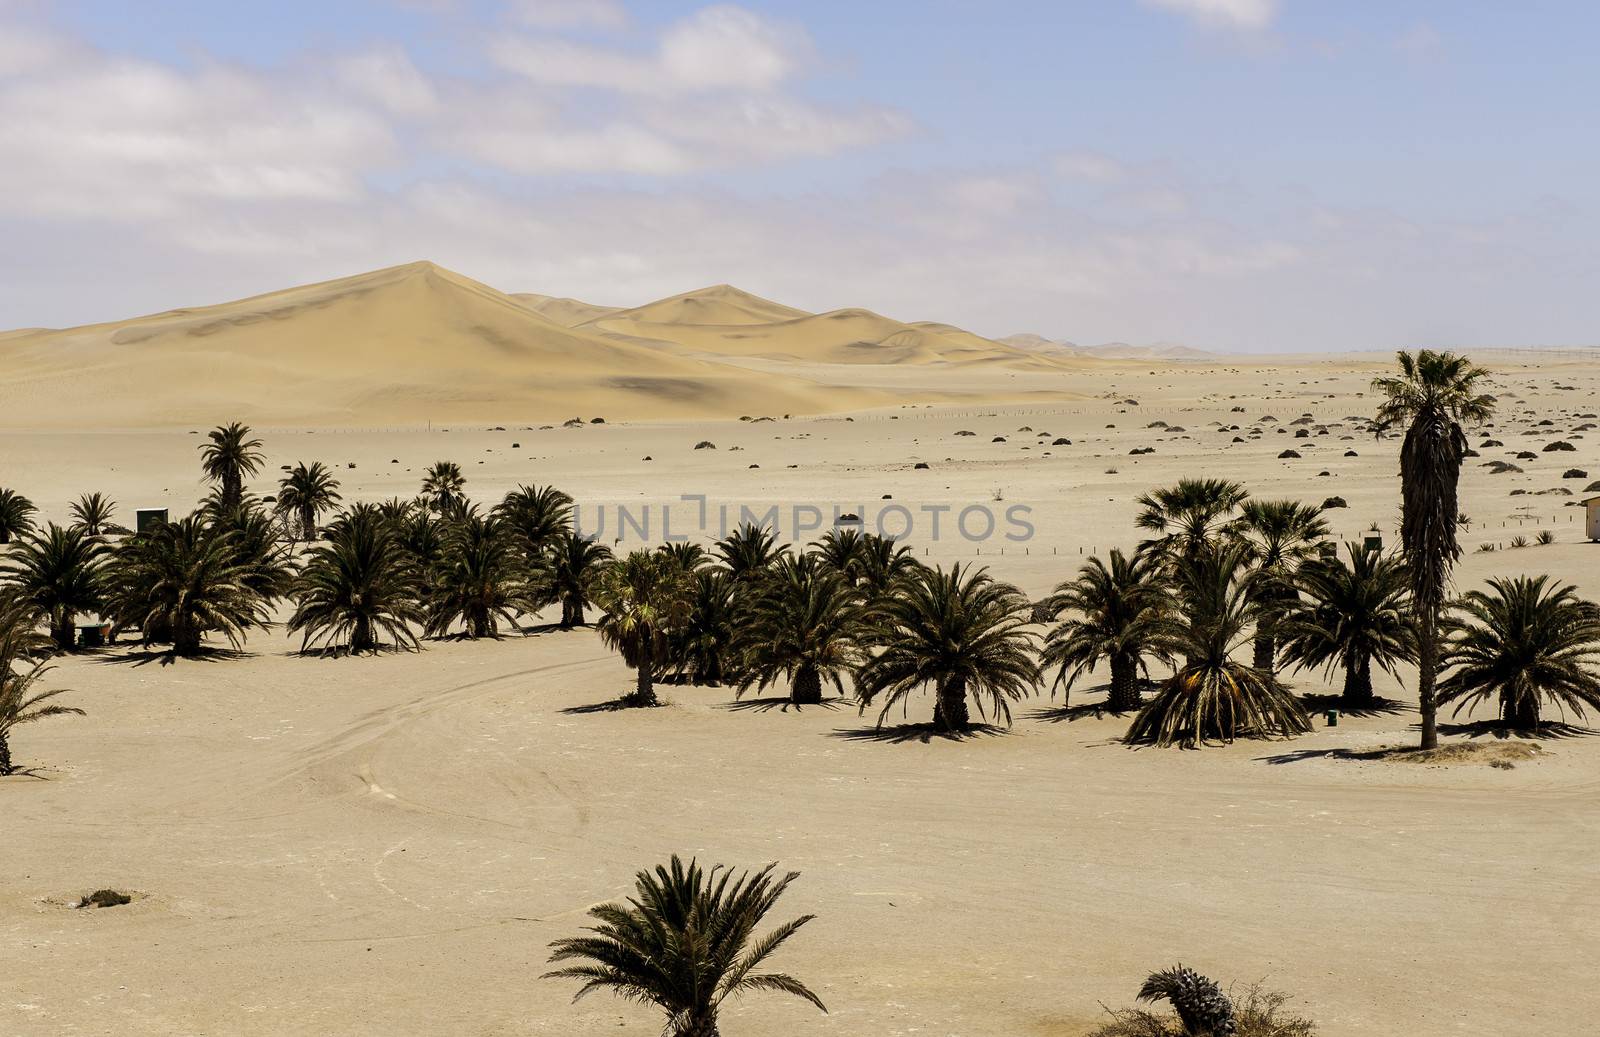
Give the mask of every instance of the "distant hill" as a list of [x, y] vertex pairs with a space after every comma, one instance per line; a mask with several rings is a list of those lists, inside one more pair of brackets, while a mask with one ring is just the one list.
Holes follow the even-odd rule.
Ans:
[[1146, 345], [1136, 345], [1120, 342], [1107, 343], [1093, 346], [1084, 346], [1065, 340], [1051, 340], [1033, 333], [1020, 333], [997, 340], [1016, 348], [1045, 355], [1107, 359], [1212, 360], [1218, 355], [1176, 343], [1157, 343]]

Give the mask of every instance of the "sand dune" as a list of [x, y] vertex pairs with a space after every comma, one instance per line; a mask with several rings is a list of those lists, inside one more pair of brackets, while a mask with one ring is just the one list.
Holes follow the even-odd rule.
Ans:
[[1139, 345], [1122, 342], [1112, 342], [1089, 346], [1082, 345], [1066, 340], [1052, 340], [1033, 333], [1020, 333], [998, 339], [1001, 343], [1035, 354], [1063, 359], [1104, 359], [1209, 360], [1216, 359], [1218, 355], [1177, 343], [1161, 342]]
[[3, 342], [7, 373], [3, 390], [8, 422], [14, 426], [166, 426], [219, 420], [225, 416], [293, 422], [419, 423], [425, 418], [548, 421], [579, 414], [647, 418], [681, 415], [730, 416], [752, 411], [815, 412], [881, 402], [886, 396], [822, 384], [797, 374], [748, 372], [583, 328], [572, 328], [493, 288], [424, 261], [199, 309], [180, 309], [122, 322], [8, 336]]
[[[554, 422], [576, 415], [631, 419], [835, 412], [865, 406], [934, 400], [1016, 398], [1016, 390], [1001, 377], [949, 383], [860, 388], [859, 366], [984, 365], [1067, 374], [1071, 365], [939, 323], [903, 323], [860, 308], [812, 314], [720, 284], [626, 310], [532, 292], [513, 296], [428, 262], [418, 262], [230, 302], [63, 330], [31, 329], [0, 333], [0, 398], [9, 427], [173, 427], [232, 419], [297, 424], [421, 424], [425, 421]], [[1027, 391], [1073, 394], [1065, 379], [1054, 385], [1029, 384]]]

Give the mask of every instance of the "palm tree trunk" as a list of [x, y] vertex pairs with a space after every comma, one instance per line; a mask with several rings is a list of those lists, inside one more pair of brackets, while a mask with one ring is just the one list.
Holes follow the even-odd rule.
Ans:
[[581, 626], [585, 625], [584, 606], [582, 597], [575, 594], [570, 594], [563, 601], [562, 629], [569, 629], [575, 626]]
[[1535, 731], [1540, 723], [1539, 701], [1537, 695], [1527, 694], [1516, 700], [1504, 702], [1502, 709], [1503, 720], [1511, 728], [1520, 731]]
[[642, 662], [636, 669], [636, 689], [630, 697], [630, 704], [637, 706], [654, 706], [659, 704], [653, 688], [653, 673], [652, 666], [647, 662]]
[[938, 687], [934, 722], [937, 730], [949, 732], [962, 732], [969, 729], [970, 722], [965, 683], [964, 679], [951, 677], [941, 682]]
[[174, 624], [173, 629], [173, 645], [175, 654], [187, 657], [196, 655], [200, 652], [201, 636], [199, 630], [192, 619], [186, 618]]
[[1276, 622], [1263, 618], [1257, 626], [1253, 642], [1253, 661], [1255, 668], [1268, 672], [1275, 672], [1276, 654], [1276, 643], [1275, 632]]
[[301, 508], [301, 519], [303, 539], [308, 542], [316, 539], [316, 512], [314, 507], [307, 505]]
[[1347, 660], [1342, 701], [1343, 707], [1358, 709], [1371, 707], [1374, 702], [1373, 687], [1371, 673], [1371, 661], [1369, 657], [1362, 656], [1358, 658]]
[[672, 1037], [720, 1037], [720, 1032], [714, 1013], [709, 1015], [690, 1019], [674, 1029]]
[[75, 646], [75, 616], [73, 611], [62, 609], [53, 618], [51, 635], [57, 647], [63, 651], [69, 651]]
[[352, 654], [375, 650], [375, 644], [371, 621], [366, 615], [357, 618], [352, 634], [351, 647]]
[[1419, 707], [1421, 715], [1421, 733], [1420, 748], [1425, 750], [1434, 749], [1438, 744], [1437, 721], [1437, 705], [1435, 693], [1435, 684], [1438, 660], [1437, 627], [1437, 616], [1434, 609], [1422, 608], [1419, 623], [1419, 672], [1418, 681]]
[[15, 769], [11, 755], [8, 738], [8, 734], [0, 729], [0, 775], [11, 775]]
[[1128, 655], [1114, 655], [1111, 659], [1111, 682], [1106, 708], [1112, 712], [1119, 713], [1135, 709], [1142, 705], [1137, 681], [1138, 667], [1138, 660], [1136, 656]]
[[822, 695], [820, 675], [814, 666], [802, 665], [796, 672], [791, 688], [791, 702], [795, 704], [816, 704], [822, 702]]

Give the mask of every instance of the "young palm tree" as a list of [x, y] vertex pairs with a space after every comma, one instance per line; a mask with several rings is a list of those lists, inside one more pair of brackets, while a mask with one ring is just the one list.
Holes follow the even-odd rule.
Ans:
[[597, 630], [605, 643], [621, 653], [626, 663], [636, 671], [636, 689], [627, 699], [630, 705], [655, 706], [654, 680], [657, 670], [669, 661], [672, 639], [687, 621], [692, 609], [694, 587], [691, 578], [673, 560], [656, 551], [636, 550], [607, 566], [597, 582], [593, 597], [603, 611]]
[[297, 604], [288, 629], [303, 632], [302, 653], [316, 645], [321, 651], [377, 651], [379, 633], [386, 634], [398, 647], [413, 648], [418, 644], [412, 625], [421, 626], [426, 618], [417, 601], [419, 596], [415, 566], [393, 529], [374, 508], [364, 508], [347, 514], [328, 527], [327, 542], [315, 547], [289, 592]]
[[1468, 445], [1463, 425], [1486, 422], [1493, 413], [1494, 397], [1479, 392], [1478, 382], [1488, 373], [1453, 353], [1422, 350], [1415, 354], [1399, 352], [1400, 376], [1374, 379], [1373, 388], [1384, 397], [1375, 419], [1380, 432], [1405, 423], [1407, 429], [1401, 451], [1402, 509], [1401, 541], [1412, 583], [1412, 596], [1418, 619], [1419, 657], [1418, 693], [1421, 716], [1421, 747], [1428, 750], [1437, 746], [1437, 710], [1435, 684], [1439, 660], [1438, 625], [1454, 562], [1459, 558], [1457, 492], [1460, 468]]
[[670, 557], [687, 573], [696, 573], [713, 564], [713, 560], [702, 545], [686, 541], [677, 541], [659, 545], [656, 550]]
[[1113, 548], [1109, 566], [1094, 556], [1083, 566], [1076, 580], [1060, 584], [1047, 603], [1051, 615], [1066, 613], [1067, 617], [1047, 633], [1040, 661], [1041, 669], [1059, 668], [1056, 682], [1068, 695], [1074, 682], [1085, 673], [1092, 673], [1101, 659], [1109, 663], [1111, 683], [1106, 707], [1115, 713], [1137, 708], [1141, 703], [1137, 677], [1142, 670], [1148, 673], [1146, 657], [1170, 660], [1166, 621], [1172, 598], [1163, 582], [1161, 560], [1152, 551], [1137, 551], [1132, 558]]
[[99, 610], [103, 602], [101, 570], [102, 541], [87, 534], [82, 526], [62, 527], [50, 522], [44, 532], [29, 536], [13, 545], [5, 564], [0, 567], [0, 575], [8, 579], [26, 600], [48, 617], [51, 636], [59, 650], [66, 651], [74, 648], [77, 614]]
[[99, 492], [82, 494], [70, 507], [75, 524], [82, 527], [90, 537], [99, 537], [112, 531], [112, 520], [116, 503]]
[[536, 563], [573, 530], [573, 501], [570, 496], [552, 486], [519, 486], [505, 496], [494, 512], [521, 538], [530, 564]]
[[1335, 666], [1344, 668], [1342, 705], [1351, 709], [1369, 708], [1374, 702], [1372, 670], [1374, 664], [1398, 680], [1398, 664], [1415, 661], [1417, 647], [1409, 595], [1409, 577], [1400, 558], [1360, 544], [1347, 543], [1348, 563], [1336, 558], [1313, 560], [1300, 568], [1296, 581], [1302, 599], [1291, 609], [1277, 630], [1285, 662], [1301, 668], [1325, 667], [1330, 676]]
[[245, 571], [244, 583], [268, 604], [284, 595], [293, 576], [291, 536], [257, 500], [247, 494], [238, 506], [226, 511], [207, 511], [210, 516], [208, 529], [212, 536], [226, 536]]
[[464, 519], [452, 526], [445, 536], [443, 557], [435, 576], [428, 605], [427, 633], [441, 637], [459, 620], [469, 638], [498, 637], [498, 619], [515, 625], [514, 612], [534, 612], [538, 606], [512, 538], [498, 519], [482, 517], [469, 511]]
[[1205, 549], [1178, 562], [1177, 573], [1184, 586], [1182, 597], [1185, 614], [1168, 622], [1166, 636], [1186, 661], [1134, 718], [1126, 737], [1127, 742], [1194, 747], [1212, 738], [1230, 741], [1237, 737], [1289, 736], [1310, 731], [1310, 723], [1300, 703], [1273, 673], [1234, 661], [1233, 652], [1242, 645], [1256, 616], [1246, 547], [1226, 544]]
[[59, 715], [84, 715], [82, 710], [48, 701], [66, 693], [66, 689], [32, 690], [48, 669], [42, 659], [50, 652], [51, 642], [37, 631], [38, 610], [31, 603], [12, 593], [0, 594], [0, 776], [7, 776], [17, 772], [10, 750], [10, 733], [14, 727]]
[[843, 695], [842, 675], [859, 664], [858, 644], [865, 621], [861, 596], [842, 574], [813, 554], [780, 559], [752, 593], [736, 643], [742, 674], [738, 695], [754, 688], [764, 690], [781, 678], [789, 682], [793, 704], [821, 703], [823, 681], [831, 681]]
[[1275, 671], [1277, 660], [1276, 629], [1285, 613], [1293, 607], [1297, 599], [1295, 577], [1301, 565], [1316, 556], [1319, 542], [1329, 535], [1329, 528], [1319, 508], [1291, 500], [1270, 500], [1252, 499], [1243, 502], [1234, 532], [1249, 548], [1249, 560], [1256, 573], [1253, 585], [1256, 596], [1257, 625], [1254, 640], [1254, 665], [1259, 669]]
[[559, 602], [562, 608], [561, 630], [586, 625], [586, 608], [593, 604], [593, 590], [603, 568], [615, 558], [610, 548], [569, 529], [557, 535], [547, 549], [547, 555], [539, 570], [542, 585], [541, 602], [547, 604]]
[[1442, 662], [1452, 669], [1438, 687], [1441, 702], [1458, 702], [1456, 713], [1496, 697], [1501, 722], [1516, 730], [1536, 731], [1541, 723], [1541, 706], [1546, 700], [1583, 718], [1585, 707], [1600, 709], [1600, 606], [1577, 597], [1574, 585], [1558, 586], [1543, 575], [1536, 577], [1496, 578], [1489, 580], [1490, 592], [1471, 591], [1455, 604], [1461, 615], [1445, 621], [1450, 638]]
[[810, 545], [811, 550], [831, 568], [845, 577], [853, 584], [859, 580], [862, 554], [865, 546], [862, 530], [851, 527], [836, 527]]
[[704, 568], [688, 571], [693, 584], [690, 610], [683, 625], [671, 636], [669, 653], [675, 672], [695, 684], [715, 687], [736, 674], [733, 582], [726, 572]]
[[36, 512], [36, 508], [30, 500], [11, 489], [0, 487], [0, 545], [9, 544], [15, 537], [31, 532], [34, 528], [33, 516]]
[[464, 488], [465, 480], [458, 463], [451, 461], [438, 461], [427, 472], [422, 483], [421, 493], [433, 510], [443, 515], [454, 515], [464, 502]]
[[317, 538], [318, 516], [341, 500], [338, 488], [340, 484], [321, 462], [313, 462], [310, 466], [300, 463], [280, 480], [277, 507], [279, 512], [297, 519], [300, 538], [308, 542]]
[[202, 471], [207, 479], [217, 484], [221, 503], [224, 508], [236, 507], [243, 498], [244, 479], [259, 473], [263, 460], [260, 440], [250, 438], [251, 429], [237, 421], [225, 426], [219, 426], [208, 433], [208, 441], [200, 446], [202, 454]]
[[804, 915], [755, 940], [755, 929], [799, 874], [793, 871], [778, 879], [771, 864], [752, 876], [716, 867], [706, 874], [694, 860], [685, 865], [675, 854], [668, 865], [637, 873], [635, 895], [624, 904], [608, 903], [589, 910], [596, 924], [585, 928], [586, 935], [554, 941], [550, 963], [581, 962], [547, 973], [545, 978], [574, 979], [584, 982], [574, 1000], [606, 988], [621, 997], [657, 1006], [668, 1015], [664, 1037], [718, 1037], [718, 1010], [729, 999], [751, 991], [772, 991], [800, 997], [826, 1012], [822, 1001], [795, 977], [757, 970], [814, 916]]
[[922, 568], [922, 564], [915, 559], [909, 546], [897, 544], [895, 540], [874, 534], [862, 534], [855, 575], [855, 583], [866, 596], [869, 603], [876, 603], [894, 591], [903, 580]]
[[880, 650], [858, 670], [857, 688], [864, 707], [881, 694], [886, 700], [877, 722], [881, 726], [890, 709], [920, 687], [932, 685], [936, 694], [935, 727], [944, 732], [961, 732], [970, 728], [968, 695], [975, 697], [984, 716], [986, 699], [995, 717], [1010, 721], [1009, 701], [1028, 695], [1038, 683], [1039, 673], [1030, 653], [1034, 638], [1026, 629], [1032, 611], [1025, 596], [1013, 586], [995, 581], [982, 568], [975, 572], [955, 564], [950, 570], [922, 568], [910, 574], [894, 594], [878, 605], [881, 614], [871, 637]]
[[163, 524], [123, 541], [108, 565], [108, 609], [120, 625], [140, 628], [146, 643], [170, 642], [176, 655], [188, 657], [198, 654], [205, 634], [220, 633], [236, 648], [241, 648], [250, 627], [267, 628], [270, 597], [262, 591], [263, 578], [261, 562], [239, 547], [240, 534], [205, 522], [198, 514]]
[[778, 544], [776, 533], [768, 528], [750, 523], [746, 523], [715, 544], [715, 551], [736, 581], [745, 582], [755, 579], [789, 550], [787, 546]]

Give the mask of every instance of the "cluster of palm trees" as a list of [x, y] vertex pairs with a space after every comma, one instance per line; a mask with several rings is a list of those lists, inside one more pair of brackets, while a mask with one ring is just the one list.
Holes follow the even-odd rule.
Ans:
[[1465, 446], [1462, 424], [1485, 419], [1494, 401], [1477, 389], [1484, 373], [1458, 356], [1402, 353], [1399, 376], [1380, 379], [1379, 427], [1408, 426], [1402, 453], [1403, 515], [1400, 551], [1334, 543], [1318, 509], [1290, 500], [1253, 499], [1239, 482], [1188, 478], [1140, 497], [1137, 524], [1147, 537], [1135, 550], [1092, 559], [1041, 603], [978, 568], [925, 566], [894, 541], [842, 526], [803, 549], [779, 543], [772, 531], [749, 524], [710, 546], [675, 542], [622, 555], [576, 532], [571, 497], [552, 487], [520, 486], [486, 509], [470, 501], [460, 466], [444, 460], [428, 469], [416, 498], [341, 505], [338, 481], [322, 463], [286, 467], [274, 497], [255, 498], [245, 484], [264, 467], [260, 441], [239, 423], [213, 429], [200, 449], [211, 493], [191, 515], [133, 533], [115, 523], [115, 503], [96, 493], [78, 499], [70, 525], [36, 525], [31, 501], [0, 488], [0, 588], [16, 630], [1, 633], [8, 692], [0, 732], [28, 713], [23, 701], [44, 645], [72, 649], [79, 619], [89, 615], [182, 657], [201, 653], [208, 638], [238, 648], [287, 601], [303, 652], [350, 654], [419, 646], [422, 637], [494, 637], [523, 618], [559, 604], [561, 629], [583, 626], [598, 608], [598, 633], [637, 673], [626, 705], [654, 704], [657, 681], [734, 686], [740, 695], [785, 685], [794, 704], [821, 702], [826, 688], [878, 709], [879, 725], [920, 691], [932, 692], [934, 728], [960, 733], [980, 719], [1010, 722], [1012, 704], [1047, 682], [1064, 693], [1105, 664], [1111, 713], [1133, 713], [1128, 741], [1164, 745], [1299, 734], [1311, 728], [1307, 711], [1283, 680], [1292, 669], [1342, 674], [1345, 709], [1374, 707], [1373, 672], [1417, 665], [1424, 747], [1436, 739], [1436, 704], [1496, 702], [1501, 724], [1534, 729], [1551, 703], [1563, 711], [1600, 707], [1600, 609], [1546, 577], [1497, 580], [1454, 601], [1448, 594], [1451, 565], [1459, 554], [1455, 481]]

